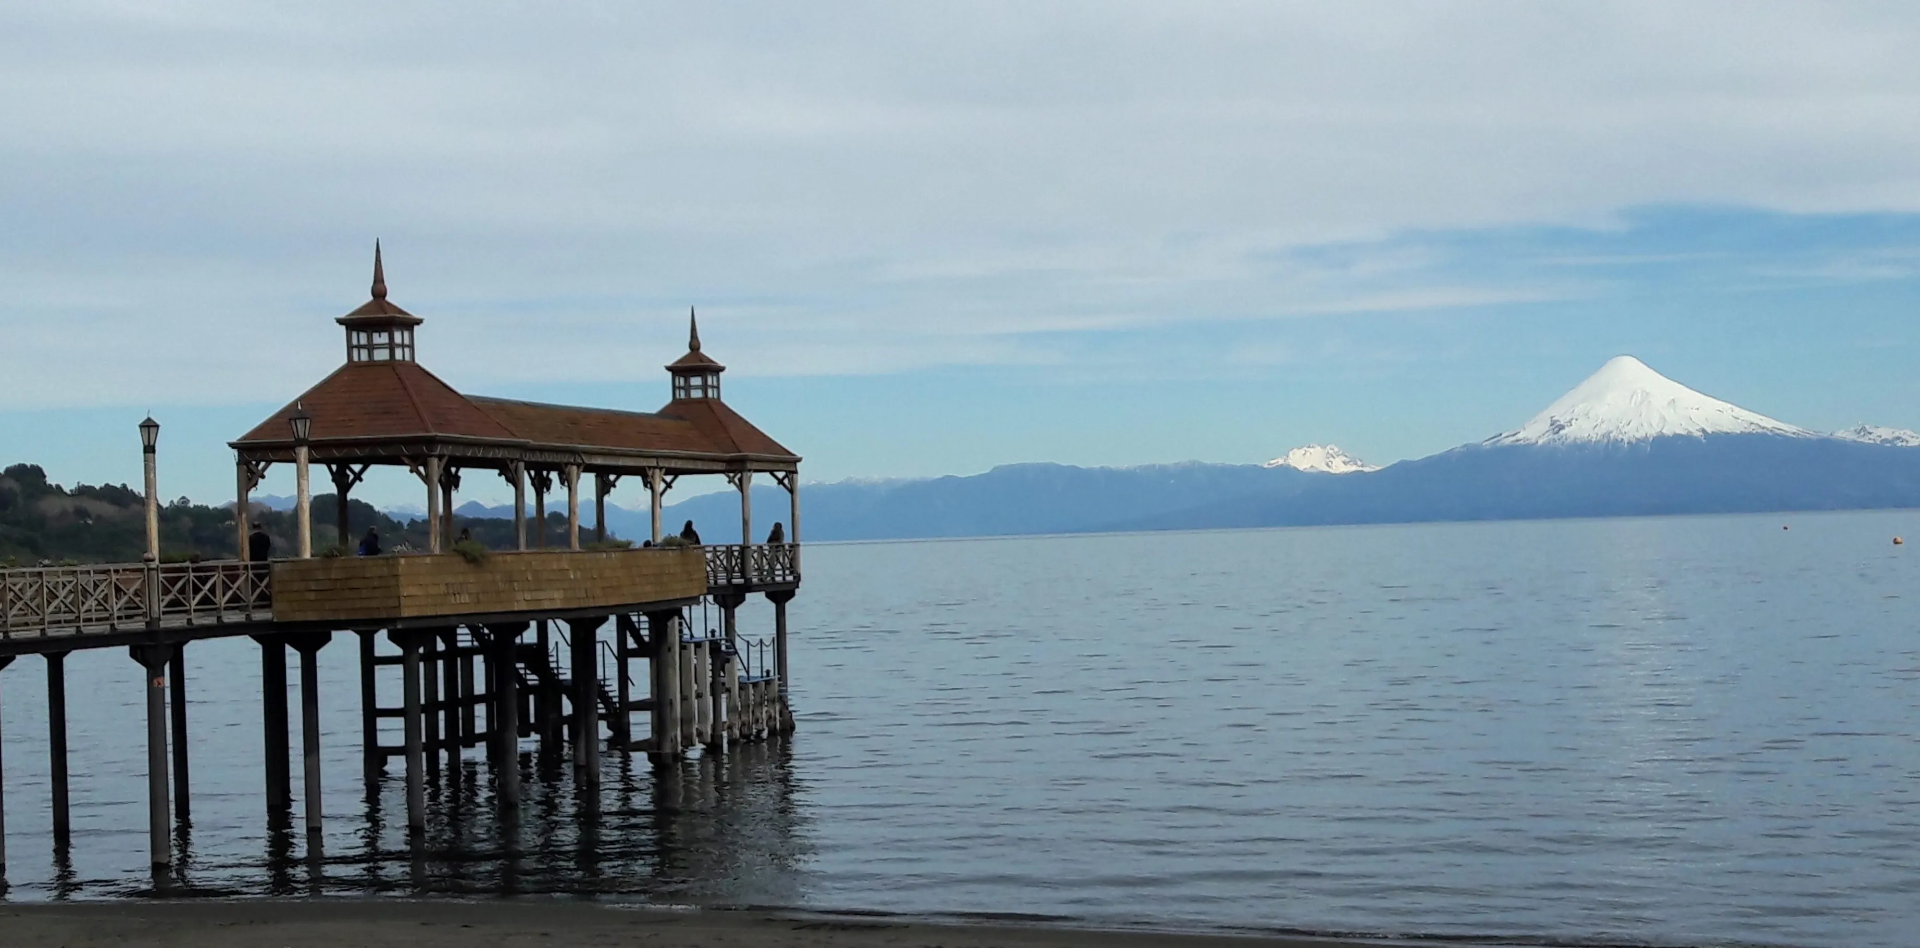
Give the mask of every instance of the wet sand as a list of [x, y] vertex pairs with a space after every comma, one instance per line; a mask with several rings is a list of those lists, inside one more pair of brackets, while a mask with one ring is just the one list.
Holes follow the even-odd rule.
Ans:
[[492, 946], [671, 946], [675, 948], [992, 948], [1021, 945], [1027, 948], [1158, 948], [1345, 948], [1383, 943], [1304, 937], [1165, 934], [1076, 929], [1043, 925], [941, 924], [892, 919], [758, 911], [683, 911], [623, 908], [584, 902], [480, 902], [320, 899], [223, 902], [132, 902], [13, 905], [0, 907], [0, 944], [10, 948], [89, 948], [93, 946], [156, 945], [190, 948], [324, 948], [403, 946], [407, 948], [488, 948]]

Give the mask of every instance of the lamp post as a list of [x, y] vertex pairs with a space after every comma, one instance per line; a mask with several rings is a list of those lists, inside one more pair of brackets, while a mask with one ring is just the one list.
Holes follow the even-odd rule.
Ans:
[[312, 420], [301, 405], [296, 404], [296, 410], [289, 420], [295, 444], [296, 477], [297, 485], [297, 536], [298, 558], [311, 558], [311, 521], [309, 467], [310, 455], [309, 442]]
[[143, 449], [145, 488], [145, 506], [147, 550], [145, 556], [146, 560], [157, 563], [159, 558], [159, 537], [156, 448], [160, 425], [149, 416], [138, 425]]

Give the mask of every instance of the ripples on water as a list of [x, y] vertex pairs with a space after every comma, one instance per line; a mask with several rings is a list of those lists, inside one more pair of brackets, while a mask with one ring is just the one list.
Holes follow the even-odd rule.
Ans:
[[[405, 848], [397, 779], [370, 811], [360, 793], [354, 648], [345, 636], [326, 651], [327, 861], [308, 864], [303, 840], [268, 832], [261, 814], [256, 650], [235, 642], [192, 648], [195, 796], [188, 883], [229, 892], [589, 891], [656, 901], [860, 908], [922, 913], [1014, 912], [1113, 923], [1690, 944], [1907, 945], [1920, 923], [1920, 636], [1914, 555], [1888, 542], [1920, 525], [1920, 514], [1896, 513], [1374, 527], [810, 547], [806, 588], [794, 604], [797, 737], [656, 775], [641, 761], [610, 760], [598, 805], [579, 801], [561, 766], [531, 784], [523, 828], [505, 840], [488, 814], [485, 768], [435, 798], [435, 834], [420, 861]], [[39, 662], [24, 658], [4, 674], [11, 899], [116, 896], [146, 889], [141, 677], [122, 650], [70, 658], [75, 844], [66, 869], [48, 855]], [[745, 611], [743, 630], [771, 628], [763, 602]]]

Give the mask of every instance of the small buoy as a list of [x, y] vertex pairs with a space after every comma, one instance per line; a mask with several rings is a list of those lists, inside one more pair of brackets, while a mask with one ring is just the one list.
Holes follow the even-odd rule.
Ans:
[[1894, 545], [1903, 545], [1904, 542], [1903, 538], [1896, 536], [1893, 540]]
[[1788, 530], [1791, 528], [1787, 525], [1783, 525], [1782, 527], [1783, 531]]

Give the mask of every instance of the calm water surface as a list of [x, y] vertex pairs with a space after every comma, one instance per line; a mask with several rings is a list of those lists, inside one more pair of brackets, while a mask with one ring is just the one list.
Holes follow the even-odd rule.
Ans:
[[[1914, 945], [1920, 924], [1920, 553], [1889, 543], [1896, 533], [1920, 539], [1920, 512], [1374, 527], [809, 547], [806, 588], [792, 607], [798, 736], [655, 773], [642, 761], [608, 759], [600, 797], [586, 799], [527, 742], [527, 817], [511, 832], [493, 820], [487, 771], [470, 763], [433, 794], [434, 830], [422, 851], [406, 847], [399, 763], [371, 802], [361, 786], [355, 648], [347, 635], [323, 652], [328, 832], [319, 846], [267, 824], [260, 802], [259, 656], [249, 643], [190, 647], [194, 822], [181, 835], [189, 856], [170, 890], [222, 894], [592, 893], [651, 902], [812, 906], [937, 914], [1013, 913], [1105, 923], [1662, 944]], [[42, 662], [24, 657], [2, 674], [10, 900], [119, 897], [147, 893], [141, 675], [122, 649], [69, 659], [75, 845], [60, 858], [49, 843]], [[755, 635], [772, 628], [763, 602], [742, 619]]]

